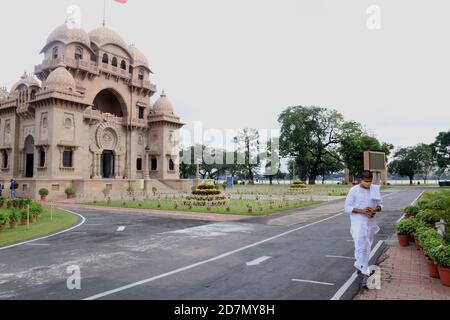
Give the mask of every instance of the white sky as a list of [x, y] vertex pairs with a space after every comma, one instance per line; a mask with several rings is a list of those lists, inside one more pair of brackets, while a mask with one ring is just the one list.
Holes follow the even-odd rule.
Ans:
[[[450, 64], [450, 49], [447, 30], [450, 30], [450, 2], [446, 0], [421, 1], [413, 0], [328, 0], [131, 0], [124, 6], [108, 0], [107, 26], [118, 32], [128, 43], [132, 42], [148, 56], [155, 75], [152, 80], [160, 89], [165, 89], [177, 112], [191, 128], [194, 121], [202, 120], [204, 128], [220, 129], [250, 127], [266, 129], [277, 128], [277, 115], [287, 107], [294, 105], [315, 105], [334, 108], [343, 113], [346, 119], [359, 121], [380, 139], [398, 146], [412, 145], [420, 142], [431, 143], [440, 131], [450, 130], [449, 86]], [[0, 84], [10, 88], [25, 70], [31, 72], [42, 59], [39, 53], [51, 31], [65, 21], [66, 8], [74, 3], [82, 8], [82, 27], [88, 31], [101, 25], [103, 10], [103, 0], [36, 0], [2, 1], [0, 24], [3, 43], [0, 62]], [[381, 8], [382, 30], [369, 30], [366, 25], [367, 15], [366, 11], [369, 5], [377, 5]]]

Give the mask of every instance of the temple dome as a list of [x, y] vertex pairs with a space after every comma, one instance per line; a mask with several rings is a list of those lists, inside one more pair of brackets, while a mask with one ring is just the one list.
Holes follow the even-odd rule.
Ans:
[[156, 101], [153, 107], [154, 112], [156, 113], [169, 114], [173, 114], [174, 108], [173, 110], [173, 106], [169, 99], [167, 97], [164, 91], [163, 91], [160, 98]]
[[19, 86], [24, 85], [28, 88], [32, 86], [35, 86], [40, 87], [40, 84], [36, 78], [32, 74], [28, 74], [25, 72], [22, 76], [20, 80], [14, 84], [10, 92], [13, 93], [17, 90]]
[[120, 35], [119, 35], [114, 31], [104, 26], [103, 27], [97, 28], [93, 30], [89, 33], [90, 41], [100, 48], [101, 47], [108, 44], [112, 44], [120, 47], [126, 51], [128, 52], [128, 46]]
[[149, 69], [149, 64], [148, 60], [144, 54], [138, 49], [134, 46], [129, 46], [129, 50], [132, 58], [132, 63], [134, 67], [143, 66]]
[[74, 91], [76, 87], [76, 83], [73, 77], [69, 71], [68, 71], [63, 63], [60, 63], [54, 71], [50, 73], [48, 77], [45, 82], [45, 89], [54, 89]]
[[84, 45], [88, 48], [90, 48], [90, 44], [91, 42], [89, 36], [85, 30], [81, 28], [68, 28], [67, 24], [63, 24], [55, 29], [50, 35], [47, 40], [45, 47], [42, 49], [41, 53], [45, 51], [50, 45], [56, 42], [61, 42], [65, 44], [76, 43], [80, 43]]

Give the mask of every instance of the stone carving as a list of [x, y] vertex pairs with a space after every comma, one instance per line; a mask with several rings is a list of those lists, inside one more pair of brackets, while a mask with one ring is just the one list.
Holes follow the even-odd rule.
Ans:
[[75, 115], [66, 113], [64, 116], [64, 135], [63, 133], [64, 138], [62, 138], [66, 141], [74, 141], [75, 135], [75, 125], [74, 116]]
[[41, 131], [40, 129], [41, 135], [41, 140], [47, 140], [48, 138], [48, 115], [47, 113], [43, 113], [41, 116]]
[[[114, 123], [104, 122], [98, 126], [96, 136], [96, 142], [100, 150], [112, 150], [114, 151], [121, 150], [121, 137], [120, 132]], [[95, 147], [90, 149], [96, 149]]]
[[10, 120], [7, 120], [5, 124], [4, 142], [5, 145], [9, 145], [11, 142], [11, 125]]

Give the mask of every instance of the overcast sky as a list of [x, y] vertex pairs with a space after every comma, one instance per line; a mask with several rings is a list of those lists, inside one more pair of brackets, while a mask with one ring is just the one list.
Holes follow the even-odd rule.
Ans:
[[[133, 42], [148, 56], [154, 75], [152, 80], [160, 89], [165, 89], [177, 112], [191, 128], [193, 122], [201, 120], [204, 128], [220, 129], [250, 127], [265, 129], [278, 128], [277, 117], [286, 107], [294, 105], [314, 105], [338, 109], [348, 120], [360, 121], [378, 138], [398, 146], [412, 145], [420, 142], [431, 143], [439, 132], [450, 130], [450, 99], [449, 95], [450, 55], [448, 31], [450, 27], [450, 2], [446, 0], [388, 0], [382, 1], [348, 0], [132, 0], [123, 5], [107, 0], [107, 26], [118, 32], [129, 43]], [[31, 72], [42, 59], [39, 53], [51, 31], [65, 21], [66, 8], [73, 4], [80, 6], [82, 11], [82, 27], [88, 31], [101, 25], [103, 12], [103, 0], [16, 0], [2, 2], [0, 25], [2, 39], [0, 84], [10, 88], [25, 70]], [[381, 30], [370, 30], [367, 26], [367, 7], [377, 5], [381, 10]]]

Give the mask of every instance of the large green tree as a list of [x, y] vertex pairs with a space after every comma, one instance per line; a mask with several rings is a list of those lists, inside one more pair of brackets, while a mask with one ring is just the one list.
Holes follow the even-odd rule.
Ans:
[[342, 159], [352, 176], [358, 176], [364, 169], [364, 152], [369, 151], [384, 152], [388, 156], [389, 156], [394, 146], [388, 143], [382, 142], [372, 136], [368, 135], [359, 123], [352, 121], [343, 124], [339, 139], [340, 140], [339, 153]]
[[388, 165], [388, 169], [389, 173], [394, 174], [405, 177], [408, 177], [412, 186], [413, 180], [415, 175], [421, 172], [421, 166], [419, 158], [417, 153], [414, 147], [409, 147], [407, 148], [401, 148], [395, 152], [394, 156], [394, 160]]
[[437, 163], [442, 172], [444, 172], [449, 169], [450, 169], [450, 130], [447, 132], [441, 132], [436, 138], [436, 140], [433, 145], [434, 149], [434, 152], [436, 156]]
[[[280, 151], [282, 156], [288, 156], [294, 159], [296, 170], [300, 179], [304, 180], [306, 172], [309, 180], [309, 184], [315, 184], [317, 176], [320, 175], [320, 168], [325, 165], [331, 165], [328, 159], [338, 157], [336, 152], [339, 142], [338, 138], [343, 122], [343, 116], [335, 110], [312, 106], [311, 107], [295, 106], [287, 109], [281, 113], [278, 120], [281, 126], [280, 145]], [[339, 161], [341, 159], [335, 158]]]
[[436, 156], [434, 152], [434, 146], [422, 143], [414, 147], [414, 150], [419, 163], [419, 173], [421, 174], [425, 184], [430, 176], [436, 168], [437, 165]]

